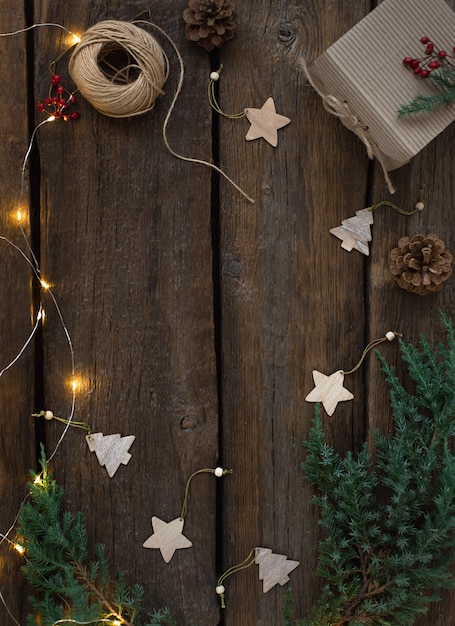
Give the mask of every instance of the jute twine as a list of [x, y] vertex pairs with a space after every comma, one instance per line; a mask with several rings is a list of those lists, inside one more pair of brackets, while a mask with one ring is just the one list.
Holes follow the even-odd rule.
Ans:
[[[245, 197], [249, 202], [254, 203], [254, 199], [247, 195], [229, 176], [213, 163], [179, 154], [171, 147], [167, 135], [167, 127], [183, 84], [184, 76], [184, 63], [178, 48], [165, 31], [148, 21], [123, 22], [112, 20], [106, 20], [93, 26], [86, 31], [72, 53], [69, 63], [69, 72], [79, 91], [92, 106], [104, 115], [119, 118], [134, 116], [144, 113], [152, 109], [158, 96], [163, 93], [162, 88], [169, 75], [169, 63], [166, 55], [159, 44], [147, 31], [135, 24], [142, 24], [153, 28], [163, 36], [172, 47], [178, 60], [180, 70], [177, 86], [163, 124], [162, 135], [165, 146], [173, 156], [184, 161], [201, 164], [210, 168], [219, 173]], [[124, 67], [117, 69], [113, 64], [109, 65], [109, 54], [124, 53], [130, 62]], [[108, 67], [111, 75], [107, 75], [103, 65]]]
[[395, 189], [388, 174], [385, 164], [383, 154], [373, 139], [368, 129], [353, 113], [346, 102], [340, 100], [334, 96], [322, 93], [315, 85], [310, 74], [306, 63], [304, 59], [300, 57], [299, 63], [309, 83], [322, 99], [323, 105], [327, 112], [339, 118], [344, 124], [348, 128], [355, 133], [365, 146], [369, 159], [376, 158], [382, 168], [384, 179], [391, 194], [395, 193]]
[[[106, 20], [94, 25], [85, 32], [73, 52], [69, 62], [69, 72], [79, 91], [90, 104], [101, 113], [110, 117], [121, 118], [139, 115], [152, 109], [158, 96], [163, 93], [162, 88], [168, 77], [168, 60], [161, 47], [154, 37], [144, 29], [132, 23], [113, 20]], [[112, 76], [107, 75], [102, 66], [105, 58], [116, 53], [122, 53], [128, 60], [128, 64], [120, 69], [112, 68]]]

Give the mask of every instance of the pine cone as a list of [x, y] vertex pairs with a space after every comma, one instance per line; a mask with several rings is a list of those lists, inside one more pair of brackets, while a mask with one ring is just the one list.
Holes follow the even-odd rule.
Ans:
[[446, 249], [444, 242], [434, 234], [423, 235], [418, 234], [411, 237], [402, 237], [398, 243], [398, 247], [391, 251], [390, 269], [393, 277], [400, 287], [410, 292], [422, 295], [426, 295], [440, 290], [451, 275], [453, 256], [451, 252]]
[[234, 5], [230, 0], [189, 0], [189, 7], [184, 10], [183, 14], [183, 18], [186, 23], [185, 28], [187, 39], [196, 42], [207, 51], [211, 51], [216, 47], [220, 47], [224, 42], [233, 38], [237, 25], [236, 21], [237, 17]]

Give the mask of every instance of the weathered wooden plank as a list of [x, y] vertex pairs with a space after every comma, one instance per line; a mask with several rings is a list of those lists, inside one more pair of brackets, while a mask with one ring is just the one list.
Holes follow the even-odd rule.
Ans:
[[[223, 404], [222, 421], [223, 454], [235, 470], [235, 479], [225, 486], [224, 528], [227, 541], [224, 555], [226, 567], [242, 560], [253, 546], [262, 545], [301, 562], [291, 576], [296, 616], [307, 615], [318, 596], [320, 583], [315, 574], [317, 539], [317, 511], [310, 503], [312, 492], [305, 482], [300, 466], [305, 454], [300, 442], [307, 436], [315, 408], [303, 400], [313, 385], [311, 373], [314, 368], [327, 374], [354, 366], [364, 346], [363, 256], [357, 253], [348, 254], [328, 231], [355, 209], [364, 208], [368, 165], [362, 144], [324, 111], [319, 98], [308, 85], [297, 64], [300, 54], [310, 62], [368, 12], [368, 2], [344, 2], [343, 9], [335, 10], [331, 2], [242, 3], [238, 36], [219, 53], [224, 67], [220, 85], [220, 103], [225, 111], [238, 111], [247, 106], [260, 107], [269, 96], [274, 96], [277, 112], [292, 118], [291, 124], [280, 131], [277, 149], [260, 140], [246, 144], [247, 121], [220, 120], [220, 161], [257, 202], [249, 206], [222, 182], [221, 207], [222, 331]], [[284, 589], [276, 587], [264, 596], [256, 571], [248, 570], [226, 580], [226, 625], [280, 624]], [[325, 417], [330, 440], [344, 451], [362, 438], [363, 373], [358, 372], [345, 383], [355, 396], [355, 402], [342, 403], [331, 418]]]
[[[23, 598], [25, 594], [23, 577], [19, 570], [22, 560], [9, 543], [15, 539], [15, 532], [7, 533], [13, 524], [21, 501], [26, 495], [25, 482], [28, 478], [28, 469], [35, 466], [34, 439], [34, 426], [32, 418], [34, 347], [33, 342], [28, 346], [19, 360], [8, 371], [2, 371], [16, 357], [30, 334], [36, 315], [31, 306], [31, 270], [24, 259], [4, 238], [28, 254], [27, 245], [20, 231], [17, 213], [21, 192], [21, 169], [28, 144], [27, 115], [27, 59], [25, 35], [0, 38], [0, 81], [2, 85], [3, 110], [0, 119], [0, 140], [2, 148], [0, 179], [2, 193], [0, 219], [0, 263], [2, 278], [0, 285], [0, 300], [2, 304], [0, 318], [1, 361], [0, 398], [2, 428], [0, 460], [0, 491], [1, 495], [0, 518], [0, 601], [0, 623], [11, 623], [10, 618], [23, 619]], [[0, 23], [0, 33], [10, 32], [26, 27], [23, 5], [11, 4], [2, 8]], [[28, 169], [25, 181], [21, 224], [28, 238], [30, 234], [29, 221]]]
[[[213, 626], [219, 613], [215, 593], [215, 479], [204, 474], [193, 481], [184, 534], [194, 543], [190, 550], [178, 550], [169, 564], [165, 564], [158, 550], [147, 550], [141, 545], [152, 534], [151, 516], [170, 521], [180, 515], [186, 479], [197, 469], [214, 466], [217, 454], [217, 404], [212, 303], [212, 254], [210, 236], [210, 171], [197, 164], [183, 163], [167, 152], [160, 132], [178, 81], [178, 66], [171, 46], [159, 38], [171, 62], [171, 75], [153, 112], [136, 118], [117, 120], [100, 115], [79, 97], [80, 122], [50, 124], [39, 140], [42, 169], [42, 268], [56, 296], [74, 345], [76, 370], [83, 384], [77, 394], [75, 419], [89, 422], [94, 431], [136, 436], [128, 466], [121, 466], [111, 480], [88, 449], [82, 434], [74, 429], [67, 434], [53, 462], [56, 475], [65, 488], [67, 505], [86, 515], [92, 545], [103, 542], [114, 571], [124, 570], [128, 581], [145, 585], [147, 610], [168, 604], [180, 625], [193, 619], [201, 626]], [[200, 158], [210, 159], [211, 129], [205, 97], [205, 77], [209, 70], [208, 59], [185, 40], [182, 18], [171, 3], [149, 2], [153, 21], [168, 33], [183, 51], [187, 79], [169, 125], [169, 142], [179, 153]], [[44, 339], [45, 408], [66, 416], [72, 400], [66, 384], [71, 372], [68, 346], [55, 311], [50, 311]], [[106, 18], [128, 20], [144, 9], [143, 2], [78, 3], [78, 11], [62, 3], [37, 3], [36, 20], [57, 21], [76, 33]], [[47, 65], [61, 51], [58, 38], [42, 32], [37, 49], [36, 94], [46, 92], [48, 81]], [[62, 430], [53, 422], [45, 429], [50, 450]], [[63, 81], [68, 80], [65, 57], [58, 69]]]
[[[422, 332], [434, 346], [445, 336], [439, 320], [439, 310], [443, 310], [450, 318], [455, 319], [455, 284], [451, 278], [441, 292], [422, 297], [408, 293], [397, 286], [392, 279], [389, 268], [390, 251], [396, 246], [400, 237], [407, 235], [435, 233], [445, 241], [450, 250], [455, 250], [453, 203], [455, 181], [452, 164], [452, 150], [455, 134], [455, 129], [452, 125], [430, 144], [407, 165], [391, 173], [397, 191], [393, 198], [388, 197], [378, 167], [375, 168], [375, 183], [372, 187], [372, 203], [388, 198], [406, 210], [412, 210], [419, 196], [419, 189], [424, 186], [425, 210], [410, 217], [404, 217], [390, 210], [378, 211], [375, 221], [371, 251], [371, 265], [369, 269], [368, 294], [369, 307], [368, 334], [372, 338], [391, 328], [400, 331], [407, 342], [417, 343]], [[386, 432], [392, 427], [388, 391], [377, 360], [372, 355], [367, 364], [367, 390], [368, 438], [372, 443], [375, 429]], [[443, 601], [432, 606], [427, 615], [416, 623], [420, 626], [431, 624], [438, 626], [448, 626], [452, 623], [455, 604], [455, 594], [444, 592]], [[401, 362], [398, 345], [390, 345], [381, 352], [396, 368], [397, 374], [407, 383], [407, 367]], [[454, 10], [455, 2], [447, 2]], [[416, 33], [416, 40], [425, 33]]]

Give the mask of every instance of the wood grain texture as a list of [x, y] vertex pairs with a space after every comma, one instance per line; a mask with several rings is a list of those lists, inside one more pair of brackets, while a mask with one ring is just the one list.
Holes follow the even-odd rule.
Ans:
[[[365, 316], [363, 256], [347, 254], [328, 230], [364, 205], [368, 163], [361, 143], [323, 110], [318, 96], [308, 86], [296, 63], [302, 54], [310, 61], [368, 12], [368, 2], [343, 2], [343, 10], [335, 10], [331, 2], [262, 2], [260, 11], [254, 2], [242, 7], [240, 32], [233, 43], [219, 51], [223, 67], [219, 99], [222, 110], [233, 111], [261, 105], [268, 96], [274, 97], [277, 111], [293, 120], [281, 132], [277, 149], [263, 142], [245, 143], [243, 122], [220, 120], [220, 162], [256, 200], [255, 206], [248, 206], [221, 182], [222, 358], [223, 401], [222, 432], [224, 461], [236, 469], [232, 480], [225, 487], [224, 526], [226, 566], [238, 562], [254, 545], [265, 545], [302, 563], [291, 575], [297, 616], [307, 614], [318, 596], [320, 582], [315, 575], [318, 533], [317, 512], [310, 502], [312, 491], [306, 484], [300, 466], [305, 454], [300, 442], [307, 436], [315, 408], [303, 400], [313, 386], [311, 373], [314, 368], [329, 373], [355, 364], [363, 349]], [[226, 626], [280, 624], [284, 589], [278, 587], [264, 595], [254, 573], [247, 569], [228, 580], [224, 617]], [[363, 375], [359, 371], [348, 380], [357, 402], [341, 403], [333, 417], [325, 419], [330, 440], [344, 451], [363, 437]]]
[[[152, 20], [167, 32], [180, 49], [185, 63], [185, 83], [169, 125], [169, 143], [184, 156], [211, 160], [213, 150], [222, 169], [256, 200], [251, 205], [226, 181], [200, 165], [182, 162], [167, 152], [160, 132], [179, 77], [173, 49], [159, 38], [171, 62], [170, 78], [152, 113], [132, 119], [109, 119], [78, 97], [79, 122], [48, 124], [37, 133], [39, 176], [32, 181], [41, 198], [34, 208], [40, 230], [40, 267], [53, 292], [74, 346], [76, 373], [80, 378], [74, 419], [89, 423], [93, 432], [135, 437], [127, 466], [121, 463], [111, 479], [87, 446], [84, 431], [70, 428], [52, 463], [70, 511], [81, 510], [87, 520], [91, 546], [104, 542], [113, 572], [124, 571], [129, 582], [145, 585], [145, 609], [168, 605], [181, 626], [279, 626], [285, 586], [275, 585], [265, 593], [255, 565], [226, 579], [226, 607], [221, 613], [215, 590], [217, 577], [259, 545], [300, 564], [290, 574], [295, 617], [307, 616], [318, 597], [322, 582], [316, 575], [319, 515], [300, 466], [315, 407], [304, 400], [313, 388], [312, 370], [329, 373], [353, 368], [367, 343], [391, 330], [403, 333], [406, 341], [417, 341], [421, 331], [435, 344], [442, 336], [438, 310], [455, 317], [455, 277], [438, 293], [423, 298], [402, 291], [389, 276], [388, 255], [402, 235], [436, 232], [455, 253], [455, 177], [452, 158], [455, 129], [451, 126], [406, 166], [391, 173], [398, 193], [390, 197], [378, 165], [370, 166], [362, 143], [325, 110], [297, 64], [302, 55], [309, 64], [372, 9], [368, 0], [238, 1], [239, 29], [234, 39], [210, 55], [186, 39], [181, 15], [186, 4], [149, 0]], [[42, 354], [31, 345], [18, 364], [0, 378], [0, 402], [3, 413], [0, 464], [0, 533], [10, 526], [23, 496], [29, 467], [36, 467], [32, 413], [44, 409], [66, 418], [71, 409], [71, 353], [58, 313], [48, 293], [40, 294], [46, 310]], [[0, 74], [6, 95], [14, 75], [14, 106], [4, 106], [0, 119], [2, 200], [0, 234], [22, 243], [9, 209], [19, 195], [21, 163], [28, 143], [27, 105], [48, 95], [50, 64], [68, 44], [62, 31], [42, 28], [34, 33], [34, 84], [27, 82], [24, 37], [0, 41]], [[339, 403], [332, 416], [322, 414], [329, 441], [342, 453], [391, 428], [388, 390], [373, 352], [345, 382], [355, 400]], [[2, 310], [0, 321], [3, 365], [13, 358], [28, 334], [33, 306], [29, 268], [7, 244], [0, 243]], [[95, 0], [66, 3], [43, 0], [35, 3], [34, 22], [59, 22], [76, 33], [104, 19], [130, 19], [145, 8], [139, 0]], [[159, 551], [143, 548], [154, 530], [150, 520], [178, 520], [187, 479], [195, 470], [221, 463], [235, 472], [223, 482], [205, 474], [192, 487], [184, 533], [193, 547], [177, 550], [166, 564]], [[217, 84], [219, 105], [227, 113], [259, 108], [272, 96], [278, 113], [292, 120], [279, 130], [276, 148], [261, 138], [247, 142], [248, 119], [227, 120], [213, 113], [206, 98], [209, 73], [221, 63], [225, 66]], [[425, 184], [425, 211], [407, 218], [384, 206], [375, 211], [369, 256], [346, 251], [329, 231], [368, 206], [387, 199], [410, 211]], [[24, 624], [27, 594], [16, 557], [3, 542], [0, 554], [0, 590], [15, 618]], [[455, 594], [447, 594], [418, 625], [451, 626]], [[23, 9], [10, 3], [1, 11], [2, 32], [25, 25]], [[53, 450], [64, 428], [53, 420], [42, 424], [48, 452]], [[381, 352], [405, 376], [396, 342], [382, 344]], [[72, 88], [65, 56], [57, 66], [64, 85]], [[14, 624], [0, 602], [0, 625]]]
[[[214, 626], [219, 611], [215, 594], [215, 483], [202, 476], [192, 496], [184, 531], [195, 546], [190, 550], [178, 550], [171, 563], [165, 564], [159, 552], [143, 549], [153, 515], [171, 520], [180, 512], [187, 478], [194, 470], [214, 464], [217, 454], [217, 398], [215, 370], [210, 216], [210, 173], [207, 168], [175, 159], [166, 149], [160, 132], [178, 81], [178, 68], [172, 48], [156, 35], [171, 61], [171, 73], [165, 91], [150, 114], [121, 120], [101, 116], [79, 97], [77, 105], [82, 117], [77, 123], [53, 124], [38, 138], [41, 160], [42, 269], [53, 287], [74, 345], [77, 374], [81, 377], [75, 419], [88, 422], [94, 431], [136, 436], [130, 461], [111, 480], [88, 449], [83, 434], [72, 428], [54, 460], [56, 477], [66, 489], [66, 504], [73, 510], [82, 510], [87, 519], [91, 545], [103, 542], [114, 571], [124, 571], [129, 582], [144, 584], [146, 609], [168, 605], [180, 625], [195, 620], [202, 626]], [[187, 79], [169, 125], [168, 140], [175, 150], [187, 156], [209, 159], [211, 151], [210, 120], [207, 115], [205, 79], [209, 71], [208, 58], [186, 42], [180, 13], [172, 3], [149, 2], [153, 21], [179, 45], [185, 61]], [[68, 347], [58, 319], [50, 304], [44, 340], [45, 406], [63, 416], [69, 412], [70, 396], [66, 383], [71, 372]], [[144, 3], [119, 1], [79, 3], [77, 11], [63, 3], [37, 3], [36, 20], [63, 23], [75, 33], [107, 18], [130, 19], [144, 9]], [[46, 32], [40, 34], [36, 55], [36, 93], [48, 90], [48, 62], [59, 54], [58, 40]], [[48, 446], [51, 450], [62, 430], [52, 423], [46, 427]], [[64, 85], [67, 80], [65, 58], [58, 68]]]
[[[455, 283], [452, 277], [440, 292], [424, 297], [407, 293], [392, 280], [389, 268], [389, 253], [402, 236], [433, 232], [441, 237], [451, 251], [455, 251], [455, 219], [454, 206], [455, 176], [453, 168], [452, 150], [455, 137], [455, 128], [452, 124], [405, 166], [391, 173], [397, 191], [393, 198], [388, 197], [379, 168], [375, 167], [371, 204], [387, 198], [406, 210], [412, 210], [419, 196], [419, 189], [424, 185], [425, 209], [409, 218], [390, 210], [378, 209], [372, 230], [373, 240], [370, 247], [371, 263], [368, 268], [368, 284], [367, 295], [369, 312], [369, 338], [373, 338], [391, 329], [402, 333], [406, 342], [417, 343], [422, 332], [433, 346], [444, 338], [444, 332], [439, 320], [439, 309], [454, 320], [455, 314]], [[373, 443], [375, 428], [387, 433], [392, 426], [388, 392], [379, 364], [374, 355], [370, 355], [366, 364], [366, 377], [368, 428], [368, 440]], [[443, 601], [432, 606], [426, 617], [416, 622], [416, 626], [448, 626], [452, 623], [455, 606], [455, 597], [453, 593], [443, 592]], [[381, 353], [396, 366], [397, 374], [408, 384], [407, 369], [400, 357], [399, 346], [394, 342], [381, 347]], [[448, 5], [455, 9], [455, 2], [449, 0]]]
[[[0, 532], [5, 533], [13, 525], [21, 501], [26, 495], [25, 483], [28, 478], [28, 469], [35, 465], [34, 440], [34, 425], [32, 416], [34, 345], [33, 341], [18, 361], [9, 369], [3, 373], [0, 379], [1, 434], [0, 441]], [[0, 226], [0, 237], [5, 237], [22, 250], [27, 250], [16, 216], [21, 186], [21, 169], [28, 144], [26, 61], [26, 44], [24, 35], [0, 38], [0, 82], [2, 86], [2, 99], [4, 104], [0, 118], [0, 144], [2, 148], [0, 175], [1, 197]], [[31, 288], [31, 270], [18, 251], [2, 239], [0, 243], [0, 265], [1, 269], [0, 294], [1, 309], [0, 316], [0, 370], [6, 367], [18, 354], [31, 332], [36, 314], [32, 307]], [[20, 570], [21, 559], [8, 542], [0, 537], [0, 592], [9, 609], [0, 602], [0, 623], [5, 624], [9, 621], [8, 609], [19, 621], [23, 619], [23, 599], [27, 593]], [[10, 3], [2, 8], [0, 19], [0, 32], [8, 32], [23, 28], [26, 22], [22, 3]], [[27, 236], [30, 235], [28, 169], [25, 183], [22, 225]], [[13, 531], [7, 538], [14, 541], [15, 535]]]

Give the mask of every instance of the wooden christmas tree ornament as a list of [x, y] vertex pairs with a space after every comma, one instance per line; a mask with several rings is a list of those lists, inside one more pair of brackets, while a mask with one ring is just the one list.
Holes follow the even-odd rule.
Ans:
[[196, 475], [203, 473], [210, 473], [219, 478], [227, 474], [232, 474], [234, 470], [226, 470], [220, 467], [212, 469], [208, 468], [200, 469], [192, 474], [189, 478], [186, 484], [184, 499], [180, 516], [169, 522], [166, 522], [155, 516], [152, 517], [153, 534], [143, 542], [143, 548], [159, 549], [164, 560], [167, 564], [171, 560], [176, 550], [192, 547], [192, 543], [188, 538], [183, 535], [184, 522], [187, 512], [189, 493], [189, 487], [192, 480]]
[[228, 114], [223, 111], [217, 101], [215, 90], [215, 85], [219, 80], [223, 65], [218, 70], [210, 74], [210, 81], [208, 91], [209, 102], [214, 110], [221, 115], [230, 119], [238, 119], [246, 117], [251, 125], [245, 137], [247, 141], [263, 138], [275, 148], [278, 144], [278, 130], [289, 124], [292, 121], [286, 116], [276, 113], [275, 103], [272, 97], [268, 98], [261, 108], [247, 108], [242, 112], [235, 114]]
[[32, 416], [37, 417], [43, 417], [47, 420], [57, 420], [67, 425], [67, 427], [76, 427], [87, 431], [86, 441], [90, 451], [95, 452], [101, 466], [105, 466], [109, 476], [112, 478], [121, 464], [127, 465], [132, 457], [128, 451], [135, 439], [135, 435], [123, 436], [119, 434], [105, 435], [100, 432], [96, 433], [92, 433], [91, 428], [87, 423], [83, 422], [65, 419], [54, 415], [52, 411], [42, 411]]
[[284, 555], [273, 553], [270, 548], [257, 547], [252, 549], [246, 559], [241, 563], [230, 568], [219, 577], [215, 591], [220, 597], [222, 609], [226, 607], [225, 602], [225, 590], [224, 581], [231, 575], [237, 572], [248, 568], [254, 564], [259, 564], [259, 579], [263, 581], [263, 593], [270, 591], [275, 585], [279, 584], [282, 586], [290, 580], [288, 574], [294, 570], [300, 563], [297, 561], [290, 560]]
[[131, 435], [123, 437], [119, 434], [104, 435], [100, 432], [87, 435], [86, 440], [90, 451], [95, 452], [101, 466], [105, 466], [109, 476], [113, 477], [115, 473], [121, 464], [127, 465], [132, 456], [128, 451], [135, 439], [135, 435]]
[[332, 228], [329, 232], [341, 240], [341, 247], [349, 252], [354, 249], [369, 257], [369, 243], [372, 239], [371, 234], [371, 226], [373, 223], [373, 211], [382, 206], [388, 206], [403, 215], [409, 216], [414, 214], [423, 210], [425, 206], [422, 199], [422, 195], [423, 191], [421, 190], [419, 200], [412, 211], [405, 211], [396, 205], [388, 201], [383, 201], [372, 206], [357, 211], [355, 216], [346, 219], [341, 222], [341, 226]]
[[304, 398], [308, 402], [321, 402], [327, 414], [331, 416], [334, 412], [339, 402], [350, 400], [355, 397], [349, 390], [344, 387], [344, 379], [345, 375], [352, 374], [359, 368], [368, 352], [376, 346], [385, 341], [392, 341], [397, 337], [402, 336], [398, 333], [388, 331], [384, 337], [372, 341], [366, 346], [358, 363], [349, 371], [338, 370], [332, 374], [328, 376], [316, 370], [312, 372], [315, 388]]

